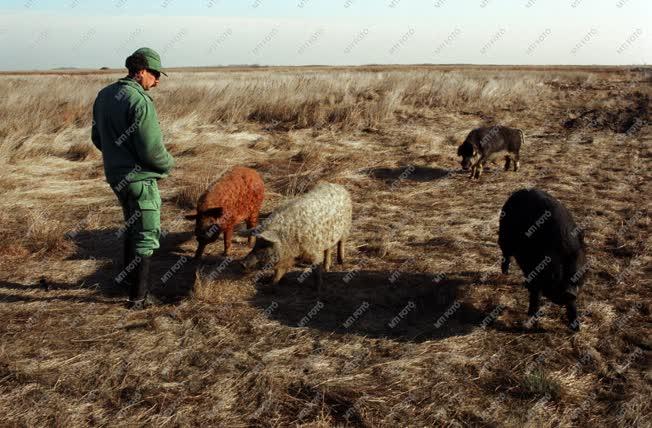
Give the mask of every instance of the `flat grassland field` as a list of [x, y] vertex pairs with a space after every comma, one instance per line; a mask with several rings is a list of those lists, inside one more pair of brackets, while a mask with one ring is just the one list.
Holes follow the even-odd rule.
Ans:
[[[175, 69], [152, 91], [167, 147], [178, 163], [171, 176], [159, 182], [163, 200], [161, 248], [155, 256], [152, 278], [161, 296], [191, 296], [141, 312], [125, 310], [125, 296], [111, 284], [121, 269], [121, 209], [104, 179], [101, 155], [90, 142], [91, 106], [99, 89], [122, 76], [122, 71], [0, 74], [0, 378], [0, 412], [3, 424], [23, 426], [135, 425], [304, 426], [648, 426], [652, 425], [650, 242], [650, 69], [606, 67], [371, 67], [327, 68]], [[209, 246], [202, 265], [194, 264], [194, 224], [184, 219], [208, 184], [236, 164], [259, 170], [267, 187], [263, 218], [290, 197], [303, 193], [321, 179], [341, 184], [352, 193], [354, 212], [346, 262], [325, 273], [323, 293], [319, 296], [305, 265], [296, 266], [277, 286], [270, 286], [271, 271], [242, 273], [236, 263], [224, 263], [221, 241]], [[563, 308], [546, 301], [539, 330], [522, 330], [529, 298], [516, 264], [509, 275], [501, 275], [497, 232], [500, 207], [514, 190], [533, 186], [544, 189], [565, 204], [585, 231], [591, 269], [578, 300], [582, 330], [574, 335], [565, 325]], [[492, 164], [476, 182], [460, 169], [457, 147], [471, 129], [489, 123], [521, 128], [525, 136], [519, 172], [504, 172], [501, 164]], [[232, 256], [237, 261], [247, 253], [246, 238], [235, 237]]]

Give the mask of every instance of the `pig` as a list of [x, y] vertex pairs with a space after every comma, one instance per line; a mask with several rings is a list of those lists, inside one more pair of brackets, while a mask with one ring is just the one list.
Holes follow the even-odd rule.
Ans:
[[580, 288], [583, 284], [587, 269], [586, 250], [583, 231], [575, 222], [571, 214], [562, 203], [543, 190], [532, 188], [518, 190], [511, 195], [503, 206], [499, 223], [499, 234], [498, 243], [503, 256], [501, 266], [503, 274], [508, 274], [511, 256], [515, 258], [525, 277], [525, 286], [529, 291], [529, 305], [528, 314], [530, 318], [525, 324], [528, 328], [537, 322], [541, 296], [544, 296], [556, 304], [566, 306], [568, 327], [577, 332], [581, 326], [577, 314], [576, 299]]
[[458, 148], [457, 155], [462, 157], [461, 164], [464, 171], [471, 169], [470, 179], [479, 179], [482, 172], [483, 168], [487, 161], [493, 160], [501, 156], [505, 158], [505, 171], [510, 170], [510, 164], [513, 163], [513, 170], [517, 171], [519, 167], [520, 151], [522, 145], [524, 141], [523, 132], [519, 129], [496, 125], [491, 127], [482, 127], [472, 130], [468, 135], [465, 140]]
[[[262, 178], [255, 170], [240, 166], [236, 166], [229, 170], [220, 178], [211, 184], [208, 188], [198, 199], [196, 211], [184, 217], [189, 220], [195, 220], [195, 235], [198, 242], [198, 247], [195, 254], [195, 260], [200, 260], [207, 245], [217, 240], [220, 234], [223, 233], [224, 247], [224, 256], [228, 255], [235, 226], [245, 220], [247, 228], [251, 228], [257, 225], [260, 210], [263, 202], [265, 190]], [[251, 246], [253, 237], [249, 237], [249, 245]]]
[[296, 260], [303, 260], [314, 265], [314, 281], [319, 291], [322, 284], [322, 263], [325, 271], [330, 269], [332, 247], [337, 246], [337, 260], [339, 264], [344, 263], [344, 247], [346, 239], [350, 232], [352, 220], [352, 204], [349, 192], [342, 185], [321, 182], [310, 191], [285, 204], [272, 214], [258, 229], [243, 231], [242, 236], [257, 236], [255, 246], [241, 263], [245, 270], [266, 265], [275, 269], [273, 284], [277, 284], [285, 274], [294, 264]]

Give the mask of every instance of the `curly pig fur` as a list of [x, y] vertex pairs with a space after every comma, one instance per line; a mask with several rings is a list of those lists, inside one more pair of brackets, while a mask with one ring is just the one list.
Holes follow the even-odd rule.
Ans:
[[[196, 220], [195, 235], [199, 243], [195, 258], [200, 259], [207, 244], [216, 241], [221, 233], [223, 233], [224, 245], [224, 255], [228, 254], [231, 243], [234, 227], [244, 221], [249, 229], [256, 226], [264, 197], [264, 184], [260, 175], [254, 170], [246, 167], [236, 166], [229, 170], [219, 179], [210, 185], [206, 191], [200, 196], [198, 200], [196, 213], [185, 217]], [[248, 243], [251, 245], [251, 238]]]
[[337, 244], [338, 248], [338, 262], [343, 263], [343, 247], [345, 239], [349, 235], [352, 221], [352, 204], [349, 192], [341, 185], [322, 182], [309, 192], [284, 205], [265, 221], [262, 232], [257, 234], [258, 238], [255, 248], [243, 262], [247, 268], [263, 262], [275, 261], [275, 276], [273, 282], [277, 283], [294, 264], [294, 260], [302, 260], [315, 265], [315, 282], [321, 285], [321, 268], [319, 264], [323, 263], [324, 270], [328, 270], [330, 266], [331, 249]]

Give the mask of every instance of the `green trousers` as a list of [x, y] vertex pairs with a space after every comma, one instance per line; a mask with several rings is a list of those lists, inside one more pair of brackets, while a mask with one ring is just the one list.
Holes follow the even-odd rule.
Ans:
[[155, 249], [159, 249], [160, 227], [160, 216], [161, 200], [156, 180], [153, 178], [129, 183], [125, 181], [111, 186], [121, 205], [123, 212], [125, 224], [120, 230], [119, 234], [124, 233], [129, 241], [133, 251], [136, 255], [148, 257], [152, 255]]

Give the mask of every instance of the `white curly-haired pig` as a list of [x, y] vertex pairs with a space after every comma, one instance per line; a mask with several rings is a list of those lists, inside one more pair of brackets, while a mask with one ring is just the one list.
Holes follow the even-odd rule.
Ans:
[[310, 191], [283, 205], [259, 226], [243, 232], [245, 236], [254, 234], [257, 238], [255, 246], [241, 263], [245, 269], [264, 266], [268, 268], [274, 267], [275, 272], [272, 284], [277, 284], [298, 259], [314, 265], [314, 280], [318, 288], [321, 288], [322, 279], [321, 264], [326, 272], [330, 269], [332, 248], [337, 244], [337, 262], [343, 264], [345, 239], [349, 235], [352, 221], [352, 204], [349, 192], [342, 185], [320, 182]]

